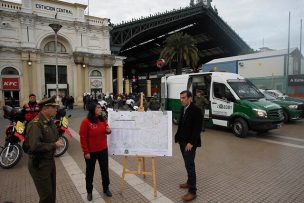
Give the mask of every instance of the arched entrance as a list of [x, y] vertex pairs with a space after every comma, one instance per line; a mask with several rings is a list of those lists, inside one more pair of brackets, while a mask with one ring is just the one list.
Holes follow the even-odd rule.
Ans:
[[58, 68], [58, 72], [56, 75], [56, 53], [54, 37], [50, 36], [45, 38], [42, 42], [40, 46], [43, 51], [41, 55], [41, 67], [44, 77], [44, 81], [45, 87], [44, 94], [49, 97], [55, 95], [56, 95], [56, 77], [58, 80], [58, 91], [60, 98], [70, 94], [69, 85], [69, 80], [68, 75], [73, 73], [68, 71], [75, 65], [70, 62], [69, 56], [72, 52], [71, 48], [67, 40], [59, 35], [57, 45]]
[[4, 102], [4, 105], [8, 105], [14, 107], [19, 107], [20, 105], [20, 85], [19, 74], [18, 70], [12, 67], [5, 67], [1, 72], [2, 82], [2, 86]]
[[102, 73], [98, 70], [93, 70], [90, 74], [90, 82], [91, 94], [93, 97], [93, 99], [97, 99], [98, 100], [102, 99], [103, 86], [103, 82]]

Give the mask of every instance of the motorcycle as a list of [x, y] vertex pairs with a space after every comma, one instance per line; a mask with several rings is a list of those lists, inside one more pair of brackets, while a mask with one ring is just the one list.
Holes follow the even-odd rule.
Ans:
[[129, 108], [130, 111], [137, 111], [139, 107], [135, 105], [135, 101], [132, 99], [128, 99], [127, 101], [126, 99], [126, 104]]
[[97, 102], [101, 105], [102, 109], [102, 116], [107, 119], [108, 119], [108, 112], [110, 111], [114, 111], [112, 110], [114, 109], [109, 107], [107, 102], [103, 100]]
[[5, 134], [5, 145], [0, 148], [2, 148], [0, 154], [0, 166], [5, 169], [8, 169], [16, 165], [20, 160], [23, 154], [23, 151], [21, 146], [19, 143], [24, 141], [25, 127], [25, 123], [22, 111], [9, 106], [4, 106], [3, 108], [4, 114], [4, 118], [10, 120], [10, 124], [6, 127], [4, 132]]
[[69, 146], [69, 142], [67, 138], [64, 134], [66, 134], [71, 138], [73, 137], [71, 133], [68, 128], [69, 122], [68, 120], [71, 116], [72, 115], [66, 116], [66, 108], [62, 107], [60, 107], [57, 111], [56, 118], [55, 116], [54, 122], [56, 125], [57, 126], [59, 139], [61, 139], [64, 145], [63, 147], [59, 148], [56, 149], [54, 156], [57, 157], [58, 157], [64, 154], [67, 150]]

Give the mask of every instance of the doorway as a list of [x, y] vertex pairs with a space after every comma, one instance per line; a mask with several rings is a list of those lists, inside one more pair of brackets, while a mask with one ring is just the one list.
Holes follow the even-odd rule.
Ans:
[[14, 107], [20, 107], [19, 92], [20, 91], [11, 91], [6, 90], [2, 91], [4, 92], [4, 99], [5, 105], [11, 106]]

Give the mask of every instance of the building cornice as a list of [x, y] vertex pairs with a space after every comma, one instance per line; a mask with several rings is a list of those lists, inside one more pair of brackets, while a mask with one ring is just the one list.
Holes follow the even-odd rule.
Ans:
[[[65, 20], [59, 19], [53, 19], [41, 16], [39, 16], [36, 14], [32, 14], [21, 12], [12, 12], [1, 10], [0, 11], [0, 17], [7, 17], [16, 19], [20, 19], [27, 18], [35, 20], [35, 22], [37, 22], [47, 24], [54, 23], [54, 21], [55, 21], [61, 24], [66, 27], [76, 27], [76, 25], [90, 30], [99, 31], [110, 31], [110, 27], [107, 25], [108, 26], [100, 25], [93, 25], [88, 22], [72, 21]], [[106, 19], [100, 18], [94, 17], [94, 19], [97, 19], [104, 20]]]

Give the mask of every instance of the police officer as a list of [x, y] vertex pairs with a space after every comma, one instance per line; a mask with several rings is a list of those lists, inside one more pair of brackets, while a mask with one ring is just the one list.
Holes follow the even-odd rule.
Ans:
[[58, 138], [57, 129], [52, 119], [56, 114], [57, 109], [57, 105], [55, 102], [55, 95], [49, 99], [42, 100], [39, 104], [41, 106], [41, 110], [39, 114], [28, 124], [27, 132], [27, 136], [29, 140], [29, 155], [28, 168], [33, 180], [40, 198], [39, 203], [55, 203], [56, 199], [56, 171], [54, 157], [54, 153], [56, 149], [64, 146], [62, 140]]
[[152, 98], [150, 99], [149, 104], [149, 109], [153, 111], [158, 111], [160, 108], [160, 103], [158, 97], [157, 99], [157, 95], [158, 94], [154, 93]]
[[29, 122], [38, 115], [40, 108], [39, 110], [39, 106], [37, 102], [36, 103], [36, 98], [35, 94], [30, 94], [29, 97], [29, 102], [23, 106], [23, 110], [25, 118], [26, 121]]
[[200, 108], [202, 112], [203, 120], [202, 131], [205, 131], [205, 123], [204, 118], [205, 112], [205, 108], [208, 106], [209, 102], [205, 97], [204, 94], [202, 90], [198, 90], [196, 91], [195, 102], [196, 106]]

